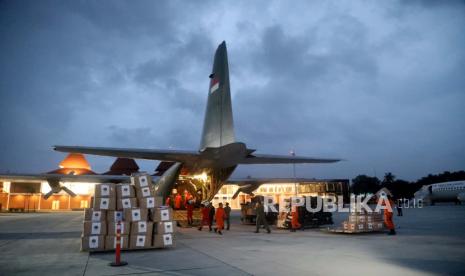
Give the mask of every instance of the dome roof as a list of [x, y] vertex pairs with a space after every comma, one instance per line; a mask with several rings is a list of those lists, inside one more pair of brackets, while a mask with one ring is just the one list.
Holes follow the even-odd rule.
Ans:
[[75, 153], [70, 153], [64, 160], [60, 162], [59, 167], [62, 168], [66, 168], [85, 169], [90, 170], [91, 168], [89, 164], [85, 158], [83, 154]]
[[83, 154], [75, 153], [71, 153], [67, 155], [67, 156], [64, 160], [60, 162], [59, 167], [59, 169], [48, 172], [50, 174], [71, 174], [75, 175], [90, 174], [95, 174], [95, 172], [91, 171], [91, 167], [87, 160], [85, 158]]
[[111, 169], [103, 174], [108, 175], [131, 175], [131, 174], [139, 171], [139, 167], [135, 161], [133, 160], [135, 159], [127, 158], [117, 158], [110, 168]]

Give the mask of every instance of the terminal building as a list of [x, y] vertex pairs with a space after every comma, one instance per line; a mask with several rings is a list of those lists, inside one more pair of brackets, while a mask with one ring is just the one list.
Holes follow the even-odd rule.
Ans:
[[[90, 207], [93, 191], [96, 183], [78, 182], [65, 182], [61, 184], [74, 192], [77, 196], [73, 197], [63, 191], [53, 195], [46, 199], [42, 196], [50, 191], [50, 187], [47, 181], [28, 180], [25, 176], [25, 180], [17, 179], [0, 179], [0, 209], [3, 211], [20, 211], [29, 212], [40, 211], [79, 210]], [[298, 195], [319, 196], [348, 195], [349, 191], [349, 179], [335, 179], [325, 180], [309, 179], [304, 182], [294, 183], [284, 183], [262, 184], [254, 193], [254, 195], [273, 196], [276, 202], [283, 198], [288, 198], [296, 194], [296, 188]], [[92, 170], [90, 165], [83, 155], [72, 153], [67, 156], [59, 165], [58, 169], [48, 172], [50, 174], [96, 175], [97, 173]], [[233, 196], [240, 186], [227, 184], [223, 186], [212, 201], [215, 206], [221, 202], [229, 202], [232, 209], [240, 209], [242, 203], [250, 202], [251, 196], [247, 194], [241, 193], [233, 200]], [[131, 175], [132, 173], [139, 172], [139, 168], [137, 164], [133, 159], [123, 158], [117, 158], [108, 171], [103, 173], [105, 175]]]

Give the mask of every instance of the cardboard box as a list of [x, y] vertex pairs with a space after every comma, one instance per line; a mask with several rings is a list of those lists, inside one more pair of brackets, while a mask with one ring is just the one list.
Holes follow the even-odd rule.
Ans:
[[131, 184], [133, 185], [138, 189], [145, 187], [151, 187], [152, 183], [152, 179], [150, 175], [146, 173], [134, 173], [136, 174], [132, 174], [130, 178], [131, 180]]
[[148, 210], [143, 208], [135, 208], [131, 209], [125, 209], [124, 212], [124, 220], [128, 222], [141, 221], [147, 221], [148, 219]]
[[139, 221], [135, 222], [132, 222], [131, 225], [131, 235], [142, 234], [146, 234], [152, 235], [153, 231], [153, 222], [147, 221]]
[[343, 229], [347, 231], [356, 232], [357, 230], [357, 223], [350, 222], [348, 221], [344, 221], [343, 224]]
[[94, 235], [90, 236], [82, 236], [81, 241], [81, 251], [103, 251], [105, 247], [105, 239], [103, 235]]
[[153, 247], [151, 246], [152, 242], [152, 235], [147, 235], [141, 234], [143, 235], [130, 235], [129, 238], [129, 245], [131, 249], [148, 248]]
[[136, 188], [136, 192], [137, 198], [141, 199], [142, 198], [148, 197], [152, 197], [154, 196], [154, 192], [152, 188], [152, 185], [150, 185], [146, 187]]
[[107, 231], [107, 226], [106, 222], [100, 222], [84, 221], [83, 230], [84, 236], [97, 235], [106, 235]]
[[367, 222], [366, 225], [366, 230], [371, 231], [375, 230], [374, 228], [374, 224], [371, 222]]
[[107, 220], [109, 223], [112, 222], [123, 221], [123, 211], [107, 211]]
[[117, 210], [121, 210], [133, 208], [137, 208], [138, 207], [138, 203], [136, 198], [120, 198], [122, 199], [117, 199]]
[[95, 199], [94, 197], [94, 203], [93, 207], [94, 211], [107, 210], [107, 211], [114, 210], [115, 210], [116, 206], [115, 198], [114, 197], [106, 198], [100, 198], [96, 197]]
[[163, 197], [146, 197], [144, 198], [139, 198], [139, 207], [149, 209], [155, 208], [159, 207], [163, 205], [162, 198]]
[[349, 221], [343, 221], [342, 224], [342, 228], [345, 230], [349, 230]]
[[359, 223], [355, 223], [347, 221], [344, 221], [343, 224], [343, 229], [346, 231], [352, 232], [356, 232], [365, 231], [365, 224]]
[[171, 234], [175, 232], [176, 222], [172, 221], [167, 221], [169, 222], [155, 222], [154, 225], [155, 231], [154, 233], [159, 235], [166, 234]]
[[383, 221], [383, 214], [380, 213], [376, 213], [372, 215], [374, 221]]
[[372, 222], [374, 221], [373, 216], [369, 215], [359, 214], [351, 213], [349, 216], [348, 221], [352, 223], [365, 223]]
[[172, 209], [168, 207], [160, 207], [152, 209], [151, 210], [151, 220], [155, 222], [158, 222], [171, 221], [173, 216], [172, 211]]
[[158, 248], [174, 247], [174, 235], [172, 234], [164, 234], [158, 235], [160, 234], [155, 234], [153, 237], [153, 247]]
[[[107, 235], [116, 235], [117, 226], [117, 222], [107, 222]], [[130, 226], [131, 228], [130, 222], [121, 222], [121, 234], [124, 235], [129, 235], [130, 231]]]
[[[116, 236], [110, 235], [112, 236], [106, 236], [105, 239], [105, 250], [115, 250], [116, 248]], [[129, 236], [127, 235], [123, 235], [120, 237], [120, 241], [121, 249], [128, 249], [129, 247]]]
[[349, 204], [349, 210], [350, 208], [349, 212], [352, 214], [356, 214], [363, 215], [367, 214], [367, 212], [364, 207], [363, 209], [362, 207], [357, 205], [358, 204]]
[[247, 208], [246, 211], [246, 215], [251, 216], [255, 216], [256, 214], [256, 210], [253, 208]]
[[373, 230], [377, 231], [385, 229], [384, 228], [384, 222], [374, 222], [373, 225]]
[[103, 183], [101, 184], [97, 184], [95, 185], [94, 196], [96, 198], [107, 197], [112, 198], [110, 197], [115, 197], [115, 191], [114, 187], [115, 185], [111, 183]]
[[120, 184], [116, 185], [116, 193], [117, 199], [126, 198], [134, 198], [136, 195], [135, 190], [133, 185], [127, 184]]
[[366, 231], [366, 224], [364, 223], [357, 223], [356, 226], [356, 230], [359, 231]]
[[86, 208], [85, 211], [84, 216], [84, 220], [87, 221], [92, 221], [96, 222], [105, 221], [106, 219], [106, 212], [105, 210], [95, 211], [91, 208]]

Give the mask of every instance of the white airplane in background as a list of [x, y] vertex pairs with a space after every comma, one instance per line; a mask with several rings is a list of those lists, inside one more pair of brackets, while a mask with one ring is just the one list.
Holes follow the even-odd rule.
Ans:
[[423, 200], [423, 202], [433, 205], [437, 202], [454, 202], [458, 203], [465, 202], [465, 181], [449, 181], [451, 182], [434, 183], [436, 184], [425, 185], [414, 194], [415, 200]]

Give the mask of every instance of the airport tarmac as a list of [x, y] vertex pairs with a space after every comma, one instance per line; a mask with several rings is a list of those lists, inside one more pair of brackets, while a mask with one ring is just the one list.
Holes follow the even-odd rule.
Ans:
[[[193, 228], [178, 229], [176, 248], [169, 249], [123, 252], [122, 258], [130, 264], [126, 267], [114, 268], [107, 265], [115, 256], [110, 253], [96, 253], [90, 254], [79, 251], [83, 216], [81, 212], [43, 213], [27, 214], [0, 213], [0, 275], [188, 275], [361, 275], [369, 274], [384, 275], [408, 275], [441, 274], [465, 275], [465, 206], [441, 205], [419, 209], [404, 209], [404, 217], [395, 217], [398, 235], [372, 234], [355, 235], [326, 233], [320, 230], [309, 230], [293, 233], [283, 230], [275, 230], [270, 234], [263, 233], [254, 234], [254, 226], [240, 225], [238, 212], [234, 213], [232, 229], [222, 236]], [[340, 222], [347, 214], [334, 214], [336, 223]]]

